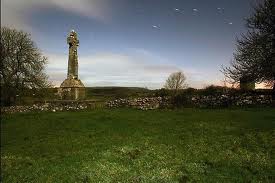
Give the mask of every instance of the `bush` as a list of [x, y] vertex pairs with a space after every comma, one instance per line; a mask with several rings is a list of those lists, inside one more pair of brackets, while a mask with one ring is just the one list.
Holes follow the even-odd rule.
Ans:
[[187, 93], [191, 91], [187, 90], [187, 91], [185, 90], [182, 91], [174, 96], [172, 96], [171, 101], [172, 105], [175, 107], [185, 107], [192, 106], [192, 93]]
[[165, 89], [166, 88], [162, 88], [160, 89], [155, 91], [155, 96], [158, 97], [167, 97], [172, 95], [172, 94], [171, 90]]
[[224, 94], [229, 88], [224, 87], [220, 86], [211, 85], [206, 87], [205, 88], [200, 90], [199, 93], [201, 95], [208, 96], [212, 96]]
[[193, 95], [197, 94], [197, 92], [198, 90], [194, 88], [193, 88], [190, 87], [186, 89], [181, 92], [185, 93], [187, 95]]

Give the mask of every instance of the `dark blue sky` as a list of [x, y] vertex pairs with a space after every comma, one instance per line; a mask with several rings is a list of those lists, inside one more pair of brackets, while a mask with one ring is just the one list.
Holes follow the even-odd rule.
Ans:
[[[88, 86], [104, 86], [108, 85], [123, 86], [137, 86], [153, 88], [160, 88], [169, 74], [175, 71], [181, 70], [187, 75], [189, 87], [203, 87], [209, 84], [219, 84], [223, 77], [220, 71], [221, 65], [228, 65], [233, 56], [236, 37], [246, 31], [244, 18], [252, 13], [251, 5], [255, 4], [256, 0], [89, 0], [82, 0], [78, 1], [68, 0], [64, 1], [52, 0], [48, 2], [42, 1], [26, 0], [25, 4], [17, 0], [4, 0], [2, 6], [2, 23], [31, 32], [34, 40], [45, 55], [49, 57], [49, 64], [47, 70], [53, 82], [57, 85], [66, 77], [67, 53], [66, 37], [70, 30], [74, 29], [78, 34], [80, 42], [79, 53], [80, 76]], [[13, 13], [8, 11], [13, 8]]]

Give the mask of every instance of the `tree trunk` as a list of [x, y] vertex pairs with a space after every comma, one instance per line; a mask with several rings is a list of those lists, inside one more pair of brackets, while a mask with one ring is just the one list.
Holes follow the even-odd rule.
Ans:
[[2, 104], [0, 105], [5, 106], [11, 106], [12, 105], [12, 101], [10, 96], [4, 96], [3, 99]]
[[3, 86], [5, 87], [1, 88], [2, 89], [1, 93], [3, 101], [0, 102], [2, 102], [1, 105], [6, 106], [10, 106], [14, 104], [16, 99], [16, 95], [12, 87], [11, 89], [9, 86]]
[[272, 106], [275, 107], [275, 75], [274, 77], [273, 87], [272, 94]]
[[[273, 23], [273, 30], [272, 39], [271, 54], [272, 71], [273, 73], [273, 83], [272, 98], [272, 106], [275, 107], [275, 27]], [[273, 5], [273, 11], [274, 9], [274, 3]], [[274, 15], [273, 17], [273, 22], [274, 20]]]

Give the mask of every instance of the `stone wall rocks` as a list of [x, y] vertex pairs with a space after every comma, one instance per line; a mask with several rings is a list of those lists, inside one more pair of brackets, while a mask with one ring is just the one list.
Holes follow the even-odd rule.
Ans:
[[192, 99], [192, 105], [196, 107], [221, 107], [240, 106], [268, 106], [272, 104], [272, 96], [270, 95], [249, 95], [244, 94], [240, 95], [227, 95], [207, 96], [193, 96]]
[[[272, 97], [269, 95], [244, 95], [246, 94], [236, 96], [228, 95], [222, 94], [224, 95], [210, 96], [204, 96], [200, 95], [188, 96], [191, 102], [187, 103], [182, 102], [180, 106], [184, 107], [185, 106], [191, 107], [206, 108], [216, 108], [223, 107], [240, 106], [238, 107], [247, 106], [270, 106], [272, 103]], [[163, 98], [159, 97], [154, 97], [152, 98], [147, 98], [125, 99], [118, 99], [111, 101], [107, 102], [106, 105], [109, 108], [127, 107], [145, 110], [148, 110], [160, 108], [171, 108], [175, 107], [170, 97]]]
[[100, 103], [92, 102], [87, 102], [83, 101], [85, 102], [58, 102], [40, 103], [29, 106], [20, 106], [2, 107], [1, 109], [1, 113], [14, 113], [33, 112], [41, 112], [46, 111], [50, 112], [67, 111], [78, 111], [82, 110], [93, 109], [98, 107], [102, 107]]
[[148, 98], [146, 97], [144, 98], [125, 99], [117, 99], [112, 101], [108, 101], [106, 104], [107, 107], [110, 108], [128, 107], [133, 108], [144, 110], [150, 110], [155, 109], [166, 106], [169, 104], [169, 98], [155, 97]]
[[[123, 108], [121, 107], [133, 108], [143, 110], [151, 110], [161, 108], [174, 108], [171, 98], [167, 97], [146, 97], [142, 98], [135, 98], [121, 99], [117, 99], [103, 103], [99, 101], [80, 101], [82, 102], [74, 101], [70, 102], [62, 101], [53, 101], [45, 103], [39, 103], [29, 106], [20, 106], [2, 107], [1, 110], [2, 113], [40, 112], [43, 111], [53, 112], [64, 111], [75, 111], [86, 110], [105, 107], [110, 108]], [[248, 95], [244, 94], [236, 96], [236, 95], [224, 95], [209, 96], [205, 96], [199, 95], [188, 96], [191, 102], [187, 104], [182, 103], [182, 107], [188, 106], [186, 107], [209, 108], [218, 108], [235, 106], [239, 107], [246, 106], [271, 106], [272, 102], [272, 95]]]

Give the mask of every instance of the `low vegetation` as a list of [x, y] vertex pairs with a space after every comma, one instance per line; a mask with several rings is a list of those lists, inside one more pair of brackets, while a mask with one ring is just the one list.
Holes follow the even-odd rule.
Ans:
[[146, 88], [132, 87], [89, 87], [86, 89], [87, 93], [87, 98], [90, 99], [103, 100], [123, 98], [144, 97], [151, 96], [155, 95], [154, 94], [154, 90], [150, 90]]
[[275, 118], [274, 109], [266, 109], [206, 110], [195, 109], [142, 111], [127, 109], [106, 110], [102, 109], [92, 111], [74, 112], [36, 113], [5, 115], [1, 122], [1, 164], [2, 174], [1, 181], [6, 182], [126, 182], [168, 182], [274, 182], [275, 168], [274, 156], [272, 159], [272, 148], [274, 148]]
[[[86, 100], [105, 101], [121, 98], [147, 97], [153, 96], [155, 95], [155, 91], [144, 88], [134, 87], [86, 87]], [[39, 103], [47, 101], [60, 100], [60, 98], [58, 95], [58, 88], [44, 88], [46, 89], [34, 90], [25, 90], [22, 94], [17, 96], [16, 105], [31, 105], [31, 104], [39, 102]]]
[[5, 105], [12, 105], [17, 102], [18, 96], [22, 95], [26, 90], [33, 89], [38, 90], [36, 89], [47, 88], [51, 86], [48, 80], [45, 70], [47, 59], [41, 52], [34, 42], [29, 34], [25, 32], [10, 28], [6, 27], [1, 27], [0, 30], [1, 34], [0, 43], [1, 60], [0, 65], [0, 70], [1, 102], [1, 106]]

